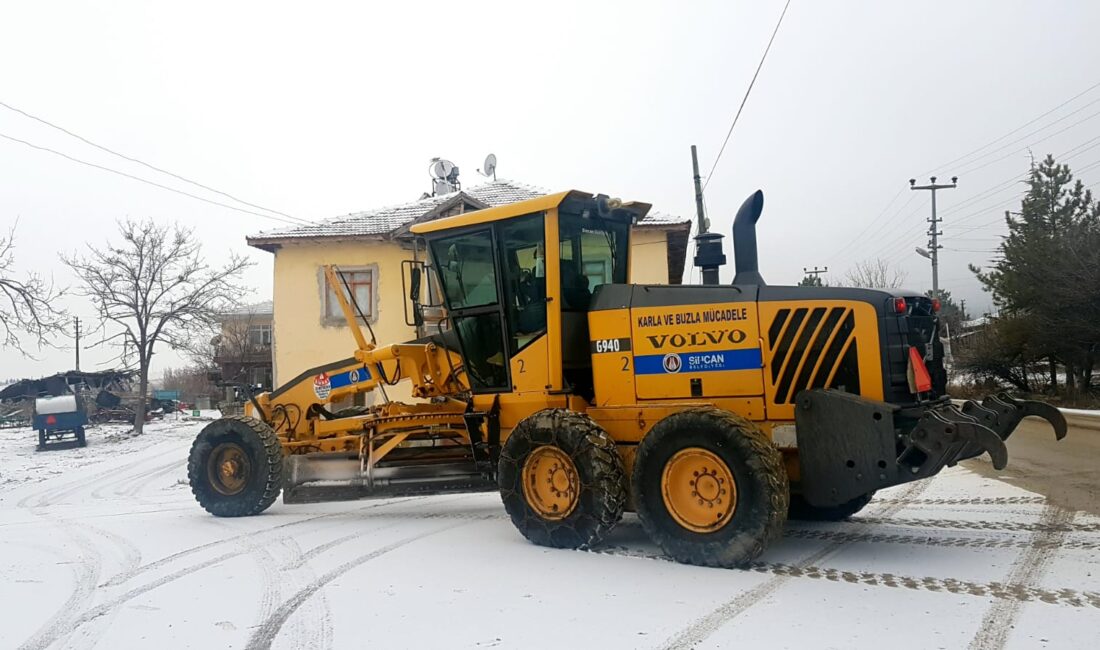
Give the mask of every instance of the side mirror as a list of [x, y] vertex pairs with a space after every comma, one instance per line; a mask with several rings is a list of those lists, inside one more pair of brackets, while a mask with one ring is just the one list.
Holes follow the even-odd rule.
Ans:
[[406, 260], [402, 262], [403, 269], [402, 278], [403, 288], [407, 286], [407, 292], [408, 300], [405, 305], [405, 320], [407, 325], [419, 327], [424, 324], [421, 305], [421, 285], [424, 263], [419, 261]]
[[421, 279], [422, 271], [419, 266], [413, 266], [410, 270], [410, 288], [409, 299], [416, 304], [420, 304], [421, 286]]

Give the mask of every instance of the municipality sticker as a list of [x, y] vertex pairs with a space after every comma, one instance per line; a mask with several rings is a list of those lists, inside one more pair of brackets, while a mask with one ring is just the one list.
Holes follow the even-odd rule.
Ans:
[[314, 378], [314, 385], [313, 387], [315, 395], [320, 399], [327, 399], [331, 392], [331, 381], [329, 377], [326, 373], [321, 373]]

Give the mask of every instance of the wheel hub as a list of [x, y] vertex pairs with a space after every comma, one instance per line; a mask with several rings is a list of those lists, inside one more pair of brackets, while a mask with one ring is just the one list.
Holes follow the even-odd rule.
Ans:
[[210, 483], [215, 490], [224, 495], [231, 496], [242, 492], [247, 484], [251, 474], [251, 463], [244, 449], [236, 443], [221, 443], [211, 452], [207, 465], [207, 474]]
[[701, 447], [690, 447], [677, 452], [666, 464], [662, 476], [662, 494], [666, 508], [674, 520], [682, 526], [692, 531], [702, 533], [713, 532], [721, 528], [732, 518], [737, 506], [737, 489], [733, 475], [727, 464], [715, 453]]
[[532, 451], [524, 464], [523, 473], [524, 495], [529, 506], [540, 516], [549, 520], [560, 520], [568, 516], [576, 508], [579, 492], [579, 480], [576, 467], [571, 458], [558, 447], [546, 445]]

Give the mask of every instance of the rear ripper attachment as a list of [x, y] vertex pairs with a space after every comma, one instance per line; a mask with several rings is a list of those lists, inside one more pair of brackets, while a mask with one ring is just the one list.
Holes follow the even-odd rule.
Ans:
[[813, 506], [826, 507], [839, 505], [876, 490], [931, 476], [960, 461], [988, 453], [996, 470], [1003, 469], [1007, 463], [1006, 441], [1024, 416], [1039, 416], [1053, 425], [1057, 440], [1061, 440], [1067, 433], [1066, 419], [1056, 408], [1042, 402], [1014, 399], [1005, 394], [986, 397], [982, 402], [968, 401], [958, 408], [947, 397], [909, 407], [874, 401], [834, 390], [807, 390], [798, 395], [795, 416], [801, 473], [800, 494]]

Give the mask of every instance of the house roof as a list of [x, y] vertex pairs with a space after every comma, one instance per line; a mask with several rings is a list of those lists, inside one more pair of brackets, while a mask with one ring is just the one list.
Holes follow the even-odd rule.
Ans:
[[[311, 224], [262, 232], [247, 238], [248, 245], [272, 252], [281, 244], [320, 238], [385, 238], [398, 234], [414, 222], [430, 220], [448, 214], [452, 209], [461, 206], [463, 210], [488, 208], [544, 196], [549, 191], [508, 180], [501, 179], [448, 194], [423, 198], [419, 200], [322, 220]], [[651, 211], [638, 226], [668, 229], [689, 226], [691, 220]]]
[[231, 317], [261, 315], [273, 315], [273, 301], [268, 300], [255, 303], [242, 305], [228, 310], [224, 312], [224, 316]]

